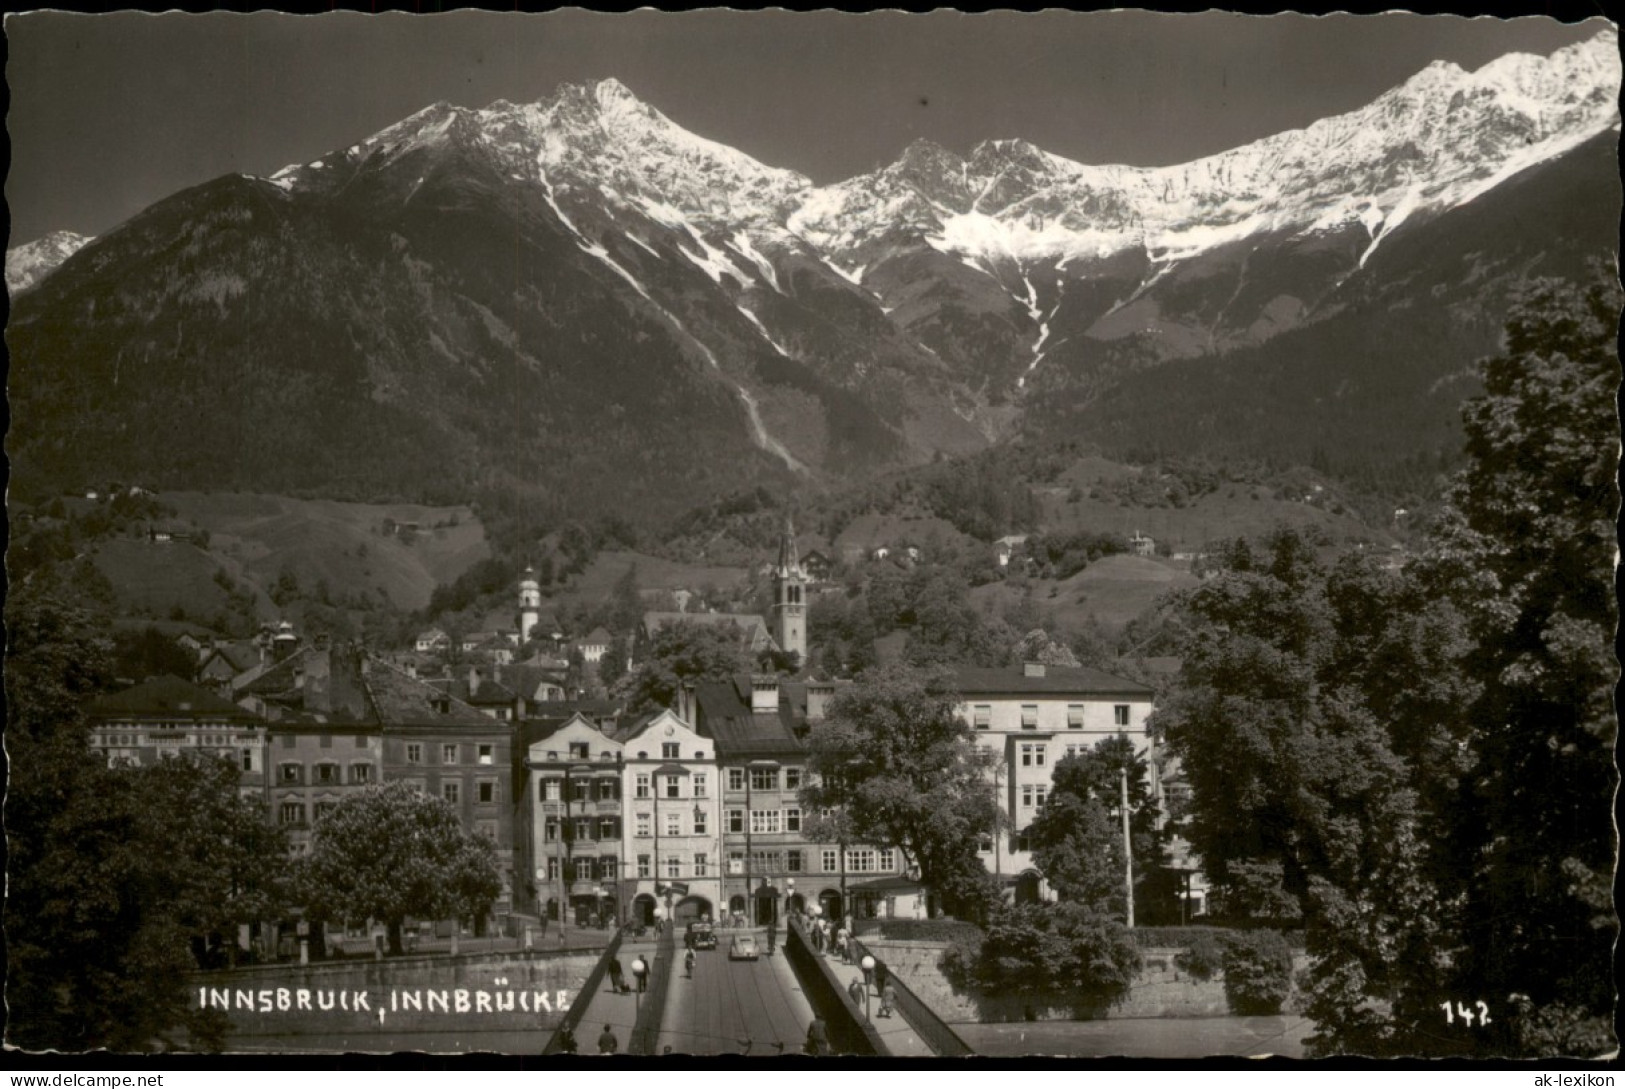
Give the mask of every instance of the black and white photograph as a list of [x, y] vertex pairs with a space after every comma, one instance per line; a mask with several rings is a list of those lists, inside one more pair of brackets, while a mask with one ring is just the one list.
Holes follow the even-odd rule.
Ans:
[[8, 134], [5, 1049], [66, 1071], [82, 1056], [507, 1056], [532, 1073], [579, 1064], [737, 1062], [1018, 1060], [1178, 1062], [1615, 1060], [1616, 620], [1621, 51], [1603, 16], [1155, 12], [560, 11], [8, 14]]

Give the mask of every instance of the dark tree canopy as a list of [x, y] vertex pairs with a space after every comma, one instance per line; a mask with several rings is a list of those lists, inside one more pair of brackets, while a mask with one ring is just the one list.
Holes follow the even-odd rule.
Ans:
[[305, 896], [314, 918], [335, 921], [380, 920], [388, 926], [391, 953], [401, 953], [401, 927], [406, 919], [483, 918], [502, 890], [494, 849], [489, 840], [464, 831], [452, 806], [406, 783], [398, 781], [367, 788], [341, 801], [315, 825], [313, 845], [304, 868]]
[[675, 706], [682, 685], [705, 680], [723, 680], [751, 670], [753, 664], [742, 642], [739, 630], [731, 625], [711, 625], [692, 622], [678, 622], [664, 626], [640, 647], [636, 667], [619, 681], [629, 697], [629, 710], [636, 714]]
[[[982, 904], [986, 891], [985, 870], [976, 854], [976, 844], [998, 826], [1000, 813], [987, 755], [975, 745], [971, 729], [957, 714], [958, 697], [951, 691], [946, 674], [893, 665], [868, 672], [855, 686], [835, 697], [824, 720], [813, 725], [806, 737], [812, 783], [802, 789], [802, 803], [813, 814], [829, 808], [843, 815], [845, 833], [853, 838], [899, 849], [920, 872], [922, 882], [945, 902]], [[829, 839], [819, 817], [809, 821], [808, 838]]]

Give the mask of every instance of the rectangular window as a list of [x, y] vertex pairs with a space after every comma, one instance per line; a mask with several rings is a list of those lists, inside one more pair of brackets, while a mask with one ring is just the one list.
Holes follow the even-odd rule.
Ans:
[[605, 855], [598, 859], [598, 868], [602, 879], [606, 881], [613, 881], [617, 879], [618, 861], [614, 856]]
[[652, 834], [652, 826], [650, 813], [637, 813], [635, 819], [636, 836], [640, 838], [649, 838]]
[[313, 820], [319, 822], [325, 817], [336, 809], [336, 803], [330, 802], [317, 802], [313, 807]]
[[674, 742], [662, 742], [662, 758], [669, 760], [676, 760], [680, 759], [680, 743]]
[[558, 819], [553, 817], [547, 817], [544, 823], [544, 842], [556, 842], [559, 837], [559, 833], [560, 823]]
[[847, 871], [853, 873], [868, 873], [877, 872], [877, 855], [873, 849], [862, 848], [847, 851]]
[[651, 797], [651, 784], [650, 775], [646, 773], [638, 773], [635, 777], [635, 798], [643, 799]]
[[482, 780], [477, 785], [477, 799], [480, 804], [493, 804], [496, 800], [496, 782], [491, 780]]
[[991, 837], [983, 836], [978, 839], [978, 849], [979, 853], [988, 854], [992, 852], [994, 844]]
[[1114, 705], [1114, 724], [1120, 727], [1125, 727], [1129, 725], [1129, 717], [1130, 709], [1129, 705]]
[[591, 819], [582, 818], [575, 821], [575, 840], [579, 842], [587, 841], [591, 841], [593, 823]]
[[454, 744], [447, 744], [442, 746], [441, 763], [445, 765], [454, 765], [458, 763], [458, 746]]
[[1021, 804], [1022, 808], [1027, 809], [1033, 808], [1033, 800], [1034, 786], [1030, 785], [1024, 785], [1021, 789]]
[[692, 778], [693, 786], [693, 796], [696, 798], [703, 798], [707, 796], [708, 784], [708, 776], [704, 773], [695, 773]]
[[785, 830], [789, 832], [799, 832], [801, 829], [801, 812], [799, 808], [787, 808], [784, 812], [784, 822]]
[[574, 880], [580, 882], [591, 881], [593, 877], [593, 859], [589, 857], [574, 858]]
[[704, 853], [695, 853], [693, 861], [693, 875], [696, 877], [703, 877], [707, 876], [708, 870], [708, 856]]
[[682, 835], [681, 812], [666, 812], [663, 835], [674, 837]]
[[1084, 725], [1084, 707], [1080, 704], [1070, 704], [1067, 709], [1067, 725], [1069, 729], [1082, 729]]
[[781, 857], [780, 852], [767, 850], [753, 851], [752, 860], [753, 869], [756, 874], [764, 876], [782, 871]]
[[322, 734], [319, 739], [319, 748], [326, 749], [331, 749], [333, 742], [333, 738], [331, 734]]
[[743, 768], [732, 767], [727, 770], [728, 775], [727, 790], [732, 792], [745, 790], [745, 777]]
[[356, 763], [351, 765], [351, 782], [355, 784], [365, 784], [371, 781], [372, 765], [365, 763]]
[[569, 755], [571, 760], [586, 760], [590, 759], [590, 748], [588, 742], [571, 742], [569, 745]]
[[751, 830], [753, 834], [776, 833], [781, 831], [781, 813], [777, 810], [751, 810]]
[[1037, 729], [1038, 721], [1038, 705], [1021, 705], [1021, 728], [1025, 730]]
[[412, 764], [418, 764], [422, 762], [422, 745], [417, 743], [408, 743], [405, 747], [405, 758], [407, 763]]
[[459, 803], [460, 799], [460, 783], [456, 781], [446, 781], [441, 784], [442, 794], [444, 800], [454, 805]]
[[334, 764], [322, 764], [317, 766], [317, 782], [324, 784], [338, 784], [341, 779], [339, 766]]
[[729, 833], [739, 834], [744, 832], [744, 811], [740, 809], [728, 809], [727, 814], [727, 829]]
[[680, 859], [675, 856], [668, 856], [665, 861], [666, 878], [676, 878], [681, 876], [681, 870]]
[[253, 770], [253, 753], [251, 749], [243, 749], [241, 755], [241, 770], [247, 772]]
[[1041, 811], [1045, 808], [1048, 787], [1044, 785], [1035, 785], [1034, 790], [1034, 800], [1035, 808]]
[[804, 854], [802, 850], [796, 849], [786, 851], [786, 870], [790, 873], [799, 873], [804, 872]]
[[680, 778], [676, 775], [667, 775], [665, 778], [665, 797], [673, 799], [680, 797]]
[[571, 796], [573, 801], [586, 802], [589, 798], [590, 783], [585, 780], [577, 779], [571, 781]]
[[773, 790], [777, 788], [778, 776], [776, 768], [750, 768], [751, 790], [756, 791]]
[[[478, 744], [477, 749], [478, 764], [489, 765], [494, 761], [494, 745], [490, 744]], [[507, 718], [506, 710], [504, 708], [503, 719]]]
[[878, 851], [878, 867], [881, 872], [893, 872], [896, 868], [896, 861], [893, 849], [889, 848], [885, 848]]
[[599, 839], [603, 841], [619, 839], [616, 826], [616, 818], [606, 817], [599, 820]]
[[296, 825], [304, 823], [304, 804], [296, 802], [283, 802], [279, 810], [279, 822], [284, 825]]
[[991, 720], [991, 705], [975, 705], [973, 709], [973, 725], [975, 729], [985, 730], [990, 728]]
[[839, 867], [838, 852], [833, 849], [824, 849], [821, 853], [821, 866], [824, 873], [833, 873], [837, 871]]
[[559, 880], [560, 866], [560, 859], [553, 857], [547, 860], [547, 866], [548, 880], [555, 882]]
[[802, 784], [803, 774], [803, 769], [796, 767], [788, 767], [784, 769], [785, 771], [785, 791], [799, 790]]
[[647, 854], [641, 854], [637, 856], [637, 876], [640, 878], [648, 878], [652, 876], [652, 869], [651, 856]]
[[1031, 848], [1030, 840], [1027, 833], [1023, 832], [1017, 835], [1016, 840], [1015, 850], [1019, 852], [1029, 852]]
[[542, 792], [542, 800], [548, 802], [559, 802], [561, 795], [561, 782], [556, 779], [548, 779], [541, 782]]
[[280, 781], [284, 783], [295, 784], [302, 782], [302, 765], [297, 763], [283, 763], [281, 767]]
[[693, 834], [698, 836], [708, 835], [708, 816], [704, 809], [696, 808], [693, 820]]
[[1029, 743], [1025, 743], [1020, 746], [1021, 762], [1022, 766], [1032, 766], [1035, 746]]

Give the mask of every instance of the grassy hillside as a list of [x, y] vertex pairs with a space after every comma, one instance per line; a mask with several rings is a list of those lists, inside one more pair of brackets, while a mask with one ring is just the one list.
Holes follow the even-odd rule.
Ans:
[[[293, 573], [307, 594], [325, 582], [331, 595], [381, 596], [400, 609], [422, 608], [436, 584], [449, 582], [489, 554], [482, 525], [466, 506], [436, 507], [411, 504], [363, 504], [256, 494], [177, 492], [161, 496], [180, 518], [210, 532], [210, 553], [267, 592], [285, 570]], [[418, 524], [414, 533], [386, 533], [387, 522]]]
[[1091, 617], [1114, 633], [1154, 604], [1165, 593], [1195, 585], [1189, 563], [1116, 554], [1103, 558], [1064, 580], [1017, 579], [980, 586], [969, 592], [972, 603], [980, 610], [998, 616], [1015, 607], [1030, 593], [1033, 606], [1053, 616], [1058, 627], [1076, 630], [1086, 628]]

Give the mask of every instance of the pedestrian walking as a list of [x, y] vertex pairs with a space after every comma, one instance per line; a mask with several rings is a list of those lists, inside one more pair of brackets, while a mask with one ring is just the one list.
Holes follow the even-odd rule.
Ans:
[[612, 958], [609, 967], [609, 972], [613, 993], [627, 994], [629, 989], [624, 980], [624, 971], [621, 963], [618, 958]]
[[578, 1050], [578, 1044], [572, 1030], [566, 1026], [559, 1029], [557, 1052], [564, 1054], [576, 1054]]
[[815, 1017], [810, 1024], [803, 1050], [805, 1054], [815, 1056], [828, 1053], [828, 1042], [826, 1026], [822, 1018]]
[[881, 1001], [879, 1013], [880, 1017], [888, 1018], [892, 1016], [895, 996], [891, 981], [887, 980], [881, 987], [880, 994]]
[[619, 1044], [618, 1039], [609, 1024], [605, 1024], [604, 1028], [598, 1039], [599, 1054], [604, 1055], [617, 1053]]
[[685, 954], [685, 977], [692, 979], [695, 960], [695, 955], [694, 951], [691, 947]]
[[854, 1004], [861, 1009], [865, 1006], [866, 990], [861, 978], [854, 977], [848, 988], [848, 993]]

